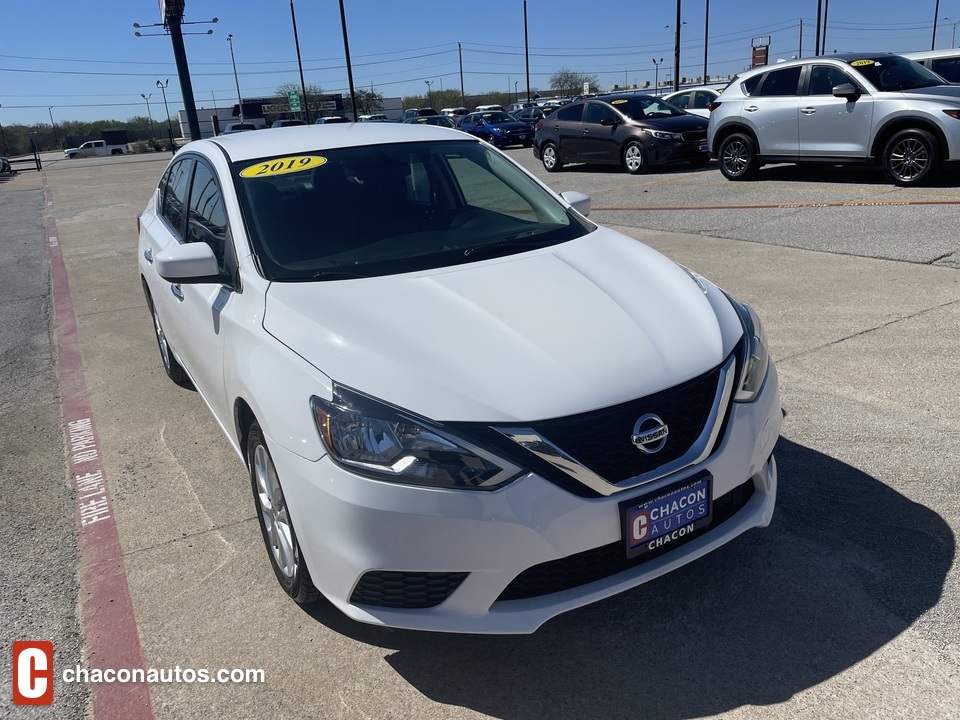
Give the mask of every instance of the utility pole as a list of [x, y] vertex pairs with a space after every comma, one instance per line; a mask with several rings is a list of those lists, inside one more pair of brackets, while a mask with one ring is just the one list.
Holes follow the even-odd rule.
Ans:
[[527, 102], [531, 101], [530, 84], [529, 57], [528, 28], [527, 17], [527, 2], [524, 0], [523, 6], [524, 18], [524, 32], [525, 52], [526, 72]]
[[345, 55], [345, 59], [349, 85], [353, 115], [353, 120], [357, 121], [358, 117], [356, 99], [349, 48], [347, 29], [343, 0], [339, 1]]
[[[245, 122], [242, 100], [242, 96], [240, 90], [236, 66], [233, 46], [232, 41], [233, 34], [228, 34], [227, 39], [230, 47], [230, 51], [237, 92], [240, 122]], [[216, 101], [214, 100], [215, 107], [214, 109], [216, 113]]]
[[308, 100], [303, 71], [300, 49], [299, 44], [295, 14], [293, 0], [290, 0], [290, 7], [294, 36], [301, 84], [303, 95], [303, 106], [305, 114], [306, 124], [310, 123], [309, 105]]
[[63, 149], [60, 143], [55, 122], [52, 115], [52, 106], [47, 108], [50, 116], [51, 123], [55, 138], [56, 145], [59, 149]]
[[461, 105], [465, 105], [465, 97], [464, 86], [463, 69], [462, 52], [462, 48], [461, 43], [458, 42], [458, 49], [459, 61], [460, 73], [461, 95]]
[[154, 137], [156, 136], [152, 115], [150, 108], [149, 100], [152, 94], [140, 93], [140, 96], [145, 100], [148, 112], [148, 117], [150, 122], [151, 132], [151, 136]]
[[681, 0], [677, 0], [676, 5], [676, 33], [674, 55], [674, 75], [673, 88], [674, 92], [679, 91], [680, 85], [680, 69], [681, 47], [681, 26], [683, 23], [681, 17]]

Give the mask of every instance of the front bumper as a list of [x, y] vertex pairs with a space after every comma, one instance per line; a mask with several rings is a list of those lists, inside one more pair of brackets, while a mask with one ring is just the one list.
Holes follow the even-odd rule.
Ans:
[[[268, 441], [284, 489], [305, 559], [317, 588], [340, 610], [357, 621], [403, 628], [466, 633], [529, 633], [554, 616], [642, 584], [711, 552], [749, 529], [769, 525], [775, 504], [777, 472], [772, 454], [782, 423], [776, 370], [771, 363], [762, 393], [753, 403], [734, 405], [719, 449], [700, 464], [644, 486], [603, 498], [579, 497], [532, 473], [495, 492], [450, 491], [399, 485], [357, 477], [324, 458], [312, 463]], [[619, 503], [643, 496], [705, 470], [712, 474], [712, 498], [744, 497], [746, 502], [722, 522], [663, 554], [579, 584], [542, 595], [513, 583], [527, 570], [622, 543]], [[383, 607], [369, 590], [370, 580], [388, 586], [402, 575], [421, 579], [421, 597], [440, 597], [438, 604], [425, 607]]]

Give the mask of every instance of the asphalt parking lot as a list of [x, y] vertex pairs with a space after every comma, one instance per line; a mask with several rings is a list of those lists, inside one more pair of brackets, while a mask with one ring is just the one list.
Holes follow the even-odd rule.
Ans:
[[[555, 618], [530, 637], [454, 636], [387, 630], [353, 623], [324, 603], [305, 613], [278, 588], [263, 550], [245, 471], [197, 394], [173, 385], [163, 373], [136, 269], [136, 222], [170, 155], [58, 161], [0, 182], [0, 369], [0, 409], [5, 477], [16, 486], [4, 502], [6, 544], [11, 548], [0, 611], [7, 641], [54, 637], [59, 667], [94, 662], [104, 642], [136, 645], [145, 668], [262, 668], [265, 682], [240, 684], [154, 683], [137, 691], [128, 717], [425, 718], [539, 718], [943, 719], [960, 718], [960, 590], [955, 540], [960, 524], [960, 242], [956, 235], [960, 168], [932, 187], [895, 189], [874, 170], [767, 167], [753, 183], [729, 183], [715, 168], [666, 170], [642, 176], [575, 167], [549, 175], [526, 149], [507, 152], [558, 191], [579, 190], [593, 196], [592, 220], [615, 227], [699, 272], [754, 306], [763, 319], [780, 376], [785, 423], [778, 451], [780, 493], [774, 522], [663, 578], [609, 600]], [[90, 566], [80, 549], [57, 398], [70, 378], [54, 363], [63, 329], [51, 311], [50, 282], [43, 270], [61, 256], [76, 321], [75, 342], [119, 539], [119, 552]], [[124, 573], [132, 617], [90, 608], [83, 581], [106, 568]], [[93, 692], [57, 684], [56, 718], [114, 718]], [[0, 664], [0, 716], [51, 717], [11, 706], [8, 666]], [[134, 620], [135, 635], [110, 633]]]

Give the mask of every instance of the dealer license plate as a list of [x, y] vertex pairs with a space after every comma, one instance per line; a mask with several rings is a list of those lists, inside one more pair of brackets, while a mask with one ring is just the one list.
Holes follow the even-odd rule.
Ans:
[[711, 485], [712, 476], [706, 471], [693, 477], [638, 500], [627, 501], [620, 504], [622, 526], [625, 540], [626, 556], [630, 558], [671, 545], [710, 523], [712, 518]]
[[708, 150], [707, 142], [706, 140], [702, 140], [699, 144], [699, 150], [702, 152], [707, 152]]

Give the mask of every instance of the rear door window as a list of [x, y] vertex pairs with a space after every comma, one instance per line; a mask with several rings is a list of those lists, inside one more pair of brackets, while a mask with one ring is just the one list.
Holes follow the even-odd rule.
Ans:
[[560, 108], [553, 113], [553, 115], [558, 121], [579, 122], [582, 116], [584, 105], [581, 103], [577, 103]]
[[170, 169], [167, 184], [164, 190], [161, 213], [168, 223], [178, 239], [183, 237], [184, 227], [185, 207], [194, 165], [194, 159], [186, 158], [174, 164]]
[[766, 74], [757, 94], [760, 96], [792, 96], [797, 94], [799, 81], [802, 69], [801, 65], [780, 70], [772, 71]]

